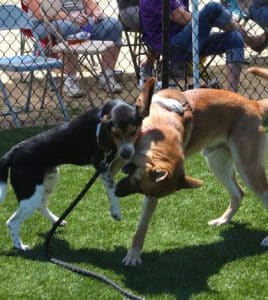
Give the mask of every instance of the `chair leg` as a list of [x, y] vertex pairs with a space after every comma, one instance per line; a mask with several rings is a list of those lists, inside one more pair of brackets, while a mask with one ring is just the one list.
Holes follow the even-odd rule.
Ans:
[[109, 89], [109, 93], [107, 94], [110, 94], [111, 97], [114, 97], [114, 93], [112, 89], [112, 87], [110, 83], [109, 78], [108, 78], [102, 65], [102, 61], [101, 56], [102, 55], [96, 54], [98, 61], [98, 62], [101, 67], [101, 71], [107, 83], [108, 89]]
[[[83, 65], [92, 76], [96, 78], [96, 80], [98, 80], [98, 76], [95, 69], [92, 65], [92, 57], [89, 55], [86, 55], [82, 56], [79, 62], [79, 65]], [[102, 66], [102, 62], [101, 55], [99, 54], [95, 54], [96, 58], [97, 56], [97, 61], [101, 68], [101, 71], [104, 76], [106, 81], [107, 81], [107, 85], [109, 90], [109, 92], [107, 92], [109, 96], [114, 97], [114, 93], [112, 90], [112, 88]], [[87, 61], [90, 66], [91, 67], [88, 67], [82, 62]], [[83, 75], [81, 75], [82, 77], [83, 79]], [[94, 62], [94, 59], [93, 60]]]
[[[81, 81], [85, 87], [88, 85], [86, 78], [85, 78], [83, 73], [82, 66], [97, 80], [98, 78], [96, 68], [93, 66], [92, 65], [93, 70], [85, 64], [88, 62], [90, 65], [90, 67], [92, 62], [95, 66], [96, 65], [96, 61], [95, 63], [94, 58], [89, 57], [86, 55], [82, 55], [79, 59], [79, 64], [78, 71], [80, 75]], [[94, 107], [96, 106], [92, 100], [89, 92], [87, 91], [86, 90], [87, 97], [92, 107]]]
[[29, 112], [30, 108], [30, 104], [32, 93], [32, 86], [34, 77], [34, 73], [35, 72], [31, 71], [29, 77], [30, 77], [29, 80], [28, 86], [29, 84], [28, 91], [25, 105], [23, 109], [24, 112]]
[[3, 100], [8, 109], [8, 112], [6, 113], [1, 113], [1, 115], [11, 115], [11, 116], [13, 120], [13, 124], [14, 122], [15, 127], [20, 127], [20, 123], [18, 119], [16, 114], [13, 109], [11, 103], [10, 103], [8, 94], [1, 80], [0, 81], [0, 89], [2, 93], [3, 97]]
[[45, 81], [44, 85], [43, 94], [41, 100], [42, 98], [41, 102], [40, 109], [43, 109], [44, 107], [45, 102], [45, 98], [48, 86], [48, 72], [45, 77]]
[[53, 78], [50, 70], [48, 70], [48, 78], [49, 82], [54, 90], [58, 101], [58, 103], [62, 112], [64, 116], [65, 121], [68, 121], [69, 119], [69, 117], [66, 108], [64, 104], [63, 99], [59, 91]]
[[128, 32], [126, 31], [125, 30], [125, 34], [127, 41], [128, 46], [131, 56], [134, 67], [135, 72], [137, 80], [138, 83], [140, 78], [139, 69], [139, 67], [137, 63], [136, 55], [135, 50], [136, 45], [135, 44], [135, 40], [134, 43], [134, 47], [132, 44], [130, 40], [130, 37]]
[[23, 55], [25, 51], [25, 46], [26, 42], [24, 34], [21, 32], [20, 35], [20, 54]]

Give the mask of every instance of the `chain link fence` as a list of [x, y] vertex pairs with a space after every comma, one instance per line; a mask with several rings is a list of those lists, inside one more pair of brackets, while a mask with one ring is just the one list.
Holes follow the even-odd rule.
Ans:
[[[52, 70], [52, 76], [58, 84], [56, 88], [62, 96], [64, 105], [70, 119], [90, 108], [102, 104], [112, 98], [120, 98], [130, 103], [134, 102], [146, 77], [154, 74], [158, 79], [157, 88], [161, 88], [163, 81], [168, 83], [170, 87], [181, 90], [193, 87], [193, 75], [196, 71], [192, 56], [192, 39], [185, 39], [181, 45], [170, 46], [170, 42], [174, 35], [174, 21], [179, 21], [180, 25], [176, 30], [180, 31], [187, 26], [192, 12], [192, 3], [182, 1], [184, 8], [190, 14], [180, 14], [180, 10], [174, 10], [174, 4], [181, 2], [170, 0], [170, 10], [168, 15], [172, 16], [163, 27], [173, 26], [173, 30], [165, 32], [170, 36], [157, 35], [160, 18], [152, 13], [167, 0], [147, 0], [135, 1], [98, 1], [97, 6], [91, 1], [48, 1], [28, 0], [12, 2], [1, 0], [1, 5], [11, 4], [20, 7], [30, 18], [46, 57], [50, 57], [63, 60], [63, 67]], [[241, 51], [234, 51], [237, 40], [231, 41], [227, 39], [231, 45], [227, 46], [223, 41], [234, 28], [228, 28], [229, 20], [220, 24], [210, 24], [214, 33], [225, 32], [220, 39], [215, 39], [211, 46], [196, 44], [199, 49], [200, 59], [197, 70], [200, 75], [200, 85], [231, 89], [233, 81], [239, 76], [237, 91], [247, 97], [255, 100], [267, 97], [267, 82], [248, 73], [247, 68], [251, 66], [267, 66], [268, 47], [260, 52], [252, 50], [255, 44], [262, 43], [265, 38], [263, 24], [258, 24], [251, 18], [248, 8], [242, 5], [238, 6], [234, 1], [216, 1], [232, 12], [233, 18], [240, 27], [244, 40], [249, 39], [243, 46], [243, 61], [238, 60], [236, 55], [241, 55]], [[30, 82], [29, 72], [20, 72], [8, 71], [1, 63], [0, 77], [14, 111], [21, 111], [16, 113], [20, 126], [27, 127], [57, 124], [65, 120], [54, 89], [47, 79], [46, 72], [38, 70], [34, 72], [29, 107], [25, 108]], [[0, 30], [0, 58], [18, 55], [30, 55], [34, 53], [38, 58], [41, 54], [36, 47], [36, 41], [31, 30], [22, 30], [18, 29]], [[0, 97], [0, 129], [14, 128], [14, 120], [10, 114], [10, 110], [1, 92]], [[210, 1], [198, 1], [198, 15], [204, 14], [204, 8], [213, 2]], [[241, 61], [241, 75], [238, 70], [231, 70], [226, 67], [226, 58], [228, 65]], [[198, 40], [204, 27], [204, 23], [200, 23]], [[84, 42], [90, 36], [89, 41], [100, 40], [97, 44]], [[162, 48], [158, 48], [157, 39], [163, 41]], [[209, 46], [215, 52], [211, 55], [202, 55], [209, 53]], [[142, 10], [139, 21], [139, 6]]]

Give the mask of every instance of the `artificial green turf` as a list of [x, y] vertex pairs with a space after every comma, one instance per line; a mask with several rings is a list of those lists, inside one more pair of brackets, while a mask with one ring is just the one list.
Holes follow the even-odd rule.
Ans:
[[[93, 186], [82, 201], [67, 219], [68, 225], [58, 230], [52, 245], [56, 257], [87, 269], [106, 275], [123, 287], [147, 299], [268, 299], [268, 252], [260, 246], [260, 241], [268, 234], [267, 212], [262, 204], [247, 188], [244, 200], [232, 223], [221, 227], [209, 227], [207, 221], [220, 215], [228, 205], [228, 194], [211, 175], [201, 154], [186, 162], [187, 174], [204, 180], [204, 186], [195, 190], [186, 190], [160, 200], [158, 207], [152, 220], [146, 239], [142, 257], [143, 265], [136, 267], [124, 267], [121, 262], [129, 246], [138, 221], [142, 200], [140, 195], [130, 196], [121, 200], [123, 218], [121, 222], [114, 221], [109, 215], [109, 204], [103, 188], [99, 181]], [[0, 209], [0, 264], [1, 268], [0, 299], [123, 299], [120, 295], [111, 288], [95, 280], [78, 275], [47, 262], [44, 253], [44, 237], [52, 225], [37, 212], [23, 225], [21, 235], [24, 242], [32, 246], [32, 250], [24, 254], [13, 249], [5, 223], [17, 205], [13, 192], [9, 185], [8, 195]], [[53, 212], [60, 215], [79, 192], [93, 173], [93, 169], [89, 167], [63, 166], [61, 170], [61, 180], [51, 197], [50, 207]], [[0, 132], [0, 153], [7, 151], [11, 145], [41, 130], [42, 129], [22, 129]]]

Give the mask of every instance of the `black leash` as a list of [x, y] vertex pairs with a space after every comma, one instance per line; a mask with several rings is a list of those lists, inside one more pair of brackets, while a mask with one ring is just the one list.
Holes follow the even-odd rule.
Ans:
[[53, 224], [52, 228], [48, 234], [45, 243], [45, 253], [48, 260], [53, 263], [69, 270], [76, 273], [96, 279], [112, 287], [116, 290], [120, 292], [123, 296], [129, 299], [138, 300], [142, 300], [142, 299], [132, 294], [121, 287], [113, 281], [103, 275], [98, 274], [94, 272], [82, 269], [73, 265], [56, 258], [51, 254], [51, 248], [50, 246], [51, 240], [56, 230], [62, 222], [70, 213], [75, 207], [78, 203], [85, 195], [86, 193], [96, 180], [101, 173], [108, 167], [107, 161], [102, 161], [99, 167], [82, 190], [70, 205], [63, 213], [60, 217], [57, 222]]

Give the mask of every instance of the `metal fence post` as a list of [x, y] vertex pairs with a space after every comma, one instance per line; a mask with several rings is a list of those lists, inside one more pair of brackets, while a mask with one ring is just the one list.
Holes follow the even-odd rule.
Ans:
[[200, 83], [199, 64], [199, 50], [198, 31], [199, 24], [198, 19], [198, 12], [199, 14], [198, 7], [199, 1], [197, 0], [192, 0], [192, 43], [193, 63], [193, 78], [194, 88], [196, 88], [200, 87]]
[[163, 6], [162, 21], [163, 41], [162, 39], [163, 44], [162, 55], [163, 60], [162, 63], [162, 88], [168, 88], [169, 84], [169, 0], [163, 0]]

